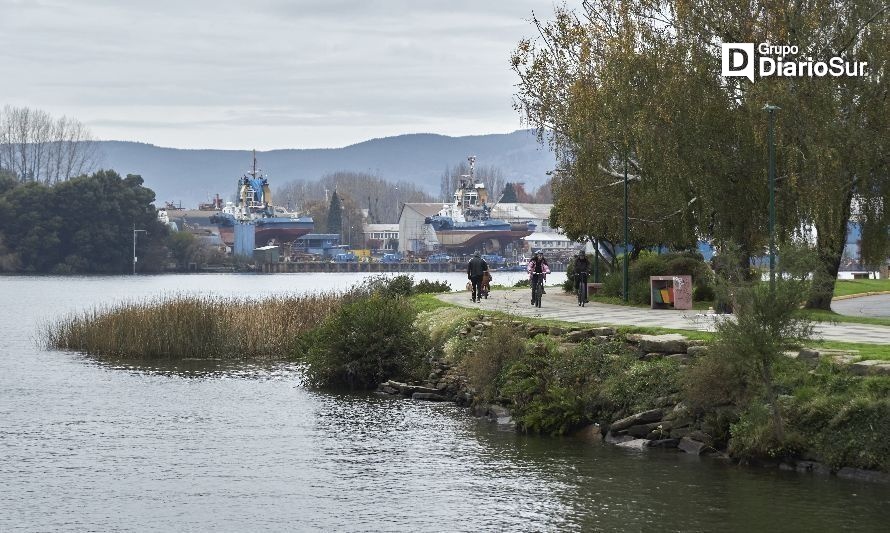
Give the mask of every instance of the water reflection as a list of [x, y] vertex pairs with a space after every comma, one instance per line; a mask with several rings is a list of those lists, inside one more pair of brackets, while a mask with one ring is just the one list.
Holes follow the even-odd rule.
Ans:
[[521, 436], [477, 420], [457, 406], [361, 394], [325, 394], [303, 388], [299, 364], [287, 363], [242, 365], [227, 361], [203, 360], [138, 364], [38, 349], [32, 339], [39, 320], [100, 304], [152, 295], [161, 290], [229, 295], [247, 290], [260, 295], [318, 287], [320, 277], [234, 275], [139, 278], [0, 278], [0, 293], [15, 311], [0, 315], [0, 514], [0, 531], [118, 530], [481, 531], [631, 531], [884, 530], [890, 515], [890, 487], [769, 470], [761, 471], [676, 454], [628, 452], [572, 440]]

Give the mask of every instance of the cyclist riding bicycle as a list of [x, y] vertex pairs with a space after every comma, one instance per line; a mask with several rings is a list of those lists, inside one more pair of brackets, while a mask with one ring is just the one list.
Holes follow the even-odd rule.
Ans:
[[532, 305], [535, 305], [535, 294], [536, 284], [540, 284], [543, 291], [543, 285], [546, 278], [546, 275], [550, 273], [549, 265], [543, 255], [542, 250], [536, 250], [534, 255], [527, 265], [527, 270], [531, 284], [532, 292]]
[[[574, 262], [574, 284], [576, 292], [579, 294], [579, 305], [588, 302], [586, 291], [586, 285], [590, 270], [590, 263], [583, 249], [579, 250]], [[577, 291], [581, 291], [583, 289], [583, 293]]]

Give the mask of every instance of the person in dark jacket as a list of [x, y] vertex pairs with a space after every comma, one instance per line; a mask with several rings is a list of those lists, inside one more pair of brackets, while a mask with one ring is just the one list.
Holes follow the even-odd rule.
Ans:
[[583, 249], [578, 251], [578, 253], [575, 259], [573, 268], [575, 277], [574, 284], [575, 290], [578, 290], [580, 283], [586, 283], [590, 270], [590, 263]]
[[477, 299], [481, 301], [481, 284], [484, 273], [488, 272], [488, 266], [485, 260], [481, 256], [480, 252], [476, 251], [468, 264], [467, 271], [468, 277], [472, 285], [472, 301], [476, 303]]

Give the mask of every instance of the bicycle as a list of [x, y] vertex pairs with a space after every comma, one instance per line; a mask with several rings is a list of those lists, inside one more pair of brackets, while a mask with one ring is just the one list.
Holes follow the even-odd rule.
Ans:
[[543, 274], [539, 273], [533, 273], [531, 285], [532, 285], [532, 305], [533, 305], [539, 308], [541, 307], [541, 300], [543, 289]]
[[584, 307], [588, 300], [587, 286], [588, 272], [582, 272], [575, 275], [576, 290], [578, 301], [578, 306]]

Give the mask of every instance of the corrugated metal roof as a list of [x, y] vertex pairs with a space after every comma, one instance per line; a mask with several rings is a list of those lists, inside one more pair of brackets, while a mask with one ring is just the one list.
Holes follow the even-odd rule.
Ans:
[[494, 206], [492, 210], [491, 217], [496, 219], [521, 220], [528, 220], [532, 219], [537, 220], [549, 219], [553, 204], [512, 203], [499, 203]]

